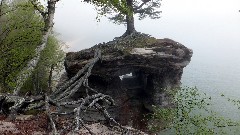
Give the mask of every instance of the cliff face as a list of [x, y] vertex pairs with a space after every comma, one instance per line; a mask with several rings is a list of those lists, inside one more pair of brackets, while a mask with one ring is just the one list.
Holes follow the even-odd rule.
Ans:
[[[120, 38], [110, 42], [97, 45], [91, 48], [77, 52], [71, 52], [66, 55], [65, 64], [67, 75], [70, 78], [76, 74], [89, 60], [94, 57], [94, 49], [99, 47], [102, 51], [102, 60], [96, 64], [92, 70], [92, 74], [89, 79], [89, 84], [94, 88], [100, 92], [111, 95], [116, 100], [116, 108], [112, 109], [116, 116], [124, 116], [129, 114], [137, 118], [133, 118], [133, 127], [134, 125], [134, 119], [139, 119], [139, 118], [143, 112], [151, 111], [151, 105], [157, 105], [165, 107], [171, 105], [169, 98], [166, 93], [166, 89], [172, 89], [180, 86], [180, 82], [184, 67], [188, 65], [191, 59], [193, 53], [192, 50], [187, 48], [181, 44], [170, 39], [156, 39], [147, 35], [139, 34], [137, 35], [132, 35], [124, 38]], [[122, 120], [122, 123], [129, 124], [127, 121]], [[80, 93], [74, 97], [76, 98], [82, 93]]]

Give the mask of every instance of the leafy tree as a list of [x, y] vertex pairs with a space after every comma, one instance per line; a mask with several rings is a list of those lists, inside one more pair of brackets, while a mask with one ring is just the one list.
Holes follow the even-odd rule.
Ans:
[[[225, 134], [229, 134], [235, 132], [237, 133], [240, 125], [238, 121], [236, 121], [222, 117], [215, 112], [211, 108], [211, 97], [207, 97], [206, 93], [201, 93], [195, 88], [191, 88], [185, 87], [187, 88], [182, 88], [173, 93], [174, 96], [173, 101], [176, 107], [172, 108], [164, 108], [154, 107], [154, 113], [151, 118], [149, 128], [151, 131], [158, 132], [162, 131], [162, 134], [164, 134], [163, 130], [165, 130], [166, 134], [170, 132], [174, 134], [185, 135], [185, 134], [198, 135], [202, 134], [204, 135]], [[227, 129], [231, 129], [230, 131]]]
[[2, 14], [0, 20], [1, 21], [0, 26], [0, 65], [0, 76], [1, 84], [4, 89], [9, 91], [13, 87], [15, 86], [15, 79], [20, 70], [27, 65], [27, 61], [31, 59], [34, 55], [34, 50], [40, 42], [42, 37], [43, 22], [38, 14], [35, 14], [34, 8], [31, 3], [27, 2], [14, 1], [11, 3], [5, 3], [4, 4], [2, 0], [1, 12]]
[[47, 3], [46, 10], [39, 0], [29, 0], [34, 8], [36, 13], [36, 11], [38, 11], [37, 13], [41, 15], [44, 23], [44, 27], [41, 32], [42, 37], [41, 42], [35, 50], [35, 54], [33, 58], [28, 61], [27, 62], [27, 66], [24, 67], [19, 73], [16, 79], [16, 84], [13, 91], [14, 95], [18, 95], [19, 92], [23, 85], [26, 81], [31, 75], [37, 65], [38, 61], [39, 61], [42, 50], [46, 47], [47, 42], [48, 38], [52, 31], [54, 14], [55, 14], [55, 7], [56, 3], [60, 0], [48, 0]]
[[28, 92], [31, 91], [31, 93], [36, 94], [40, 93], [41, 92], [46, 92], [48, 89], [48, 92], [51, 92], [54, 85], [54, 80], [56, 83], [58, 78], [59, 79], [60, 72], [63, 70], [63, 62], [65, 54], [62, 48], [64, 44], [57, 39], [54, 35], [51, 35], [48, 40], [46, 47], [41, 53], [40, 59], [33, 73], [30, 78], [26, 82], [23, 88], [22, 88], [24, 92]]
[[[106, 16], [110, 14], [110, 16], [108, 16], [108, 18], [118, 24], [124, 23], [127, 27], [127, 29], [124, 35], [122, 36], [129, 35], [132, 33], [136, 32], [134, 24], [134, 14], [138, 15], [139, 20], [141, 20], [147, 17], [151, 17], [149, 18], [154, 19], [160, 18], [160, 13], [162, 12], [157, 9], [159, 9], [161, 4], [160, 3], [161, 0], [119, 0], [119, 2], [120, 3], [116, 4], [113, 2], [111, 2], [107, 4], [99, 6], [97, 4], [96, 8], [100, 16], [101, 15], [106, 15]], [[86, 0], [84, 1], [88, 1], [90, 0]]]
[[[2, 37], [0, 41], [1, 43], [1, 48], [0, 71], [1, 69], [0, 77], [1, 83], [3, 88], [8, 91], [15, 86], [15, 79], [19, 73], [27, 64], [30, 59], [34, 57], [35, 53], [34, 51], [41, 42], [42, 32], [44, 25], [40, 15], [36, 13], [35, 9], [33, 4], [28, 1], [13, 1], [13, 3], [10, 3], [4, 7], [5, 14], [0, 17], [4, 17], [1, 24], [2, 31], [6, 31], [1, 33]], [[61, 61], [63, 60], [64, 54], [61, 49], [60, 42], [55, 37], [51, 36], [48, 40], [46, 47], [41, 53], [40, 59], [33, 74], [31, 78], [33, 83], [35, 87], [30, 88], [26, 89], [27, 85], [31, 86], [29, 82], [25, 84], [25, 90], [30, 90], [34, 88], [35, 92], [40, 91], [40, 87], [42, 89], [52, 88], [51, 87], [53, 76], [53, 72], [60, 72], [60, 69], [62, 69], [62, 65]], [[9, 21], [3, 21], [7, 19]]]
[[[40, 36], [42, 37], [41, 40], [41, 42], [39, 43], [37, 48], [35, 48], [33, 57], [30, 58], [32, 59], [24, 59], [24, 61], [25, 63], [20, 64], [25, 66], [18, 67], [20, 68], [18, 69], [22, 69], [18, 74], [16, 78], [14, 77], [12, 77], [16, 79], [15, 83], [11, 84], [14, 88], [14, 89], [13, 93], [16, 95], [18, 94], [24, 83], [31, 75], [37, 65], [38, 61], [40, 60], [40, 56], [41, 52], [46, 46], [46, 45], [49, 35], [51, 32], [53, 25], [53, 21], [55, 10], [55, 4], [60, 0], [48, 0], [47, 2], [47, 6], [45, 7], [42, 5], [40, 0], [26, 0], [27, 3], [29, 3], [33, 4], [28, 7], [33, 7], [34, 11], [34, 15], [35, 14], [43, 16], [41, 17], [43, 22], [43, 28], [41, 28], [41, 32]], [[120, 1], [118, 0], [110, 1], [112, 0], [91, 0], [88, 2], [91, 2], [100, 5], [105, 5], [109, 3], [116, 5], [120, 3]], [[12, 8], [8, 11], [14, 11], [15, 9], [11, 7]], [[28, 24], [29, 27], [32, 27], [32, 23]], [[8, 16], [9, 12], [8, 12], [4, 15]], [[24, 6], [23, 7], [29, 8], [27, 7], [29, 6]], [[11, 0], [9, 3], [13, 3]], [[30, 57], [30, 55], [26, 55], [29, 57]], [[32, 34], [28, 34], [26, 35], [30, 35]]]

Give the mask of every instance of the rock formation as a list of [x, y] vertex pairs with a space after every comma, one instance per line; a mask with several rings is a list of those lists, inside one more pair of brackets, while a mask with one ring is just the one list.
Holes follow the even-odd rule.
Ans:
[[[148, 35], [136, 33], [123, 38], [119, 38], [109, 42], [96, 45], [94, 47], [77, 52], [71, 52], [67, 53], [65, 61], [65, 68], [67, 73], [67, 77], [70, 78], [76, 74], [94, 55], [94, 50], [99, 47], [102, 51], [102, 57], [101, 62], [96, 63], [89, 78], [89, 85], [101, 92], [112, 96], [116, 102], [116, 107], [110, 109], [115, 116], [121, 123], [130, 125], [134, 127], [143, 128], [144, 124], [133, 125], [139, 123], [138, 119], [142, 119], [142, 113], [152, 111], [152, 105], [157, 105], [163, 107], [167, 107], [171, 105], [170, 100], [166, 91], [180, 86], [180, 82], [184, 67], [188, 65], [191, 59], [193, 53], [192, 50], [187, 48], [183, 45], [170, 39], [156, 39]], [[81, 93], [74, 95], [73, 99], [81, 97]], [[129, 121], [130, 118], [133, 121]]]

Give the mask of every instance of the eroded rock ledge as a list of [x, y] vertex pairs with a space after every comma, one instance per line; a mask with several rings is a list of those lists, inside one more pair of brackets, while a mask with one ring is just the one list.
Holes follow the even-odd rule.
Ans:
[[[193, 53], [192, 50], [187, 48], [183, 45], [170, 39], [156, 39], [147, 35], [138, 33], [124, 38], [119, 38], [109, 42], [96, 45], [94, 47], [77, 52], [71, 52], [67, 53], [65, 61], [65, 68], [67, 73], [67, 77], [71, 78], [73, 76], [94, 56], [94, 50], [99, 47], [102, 51], [102, 60], [95, 65], [92, 71], [92, 74], [89, 79], [89, 84], [103, 93], [111, 95], [116, 101], [116, 108], [112, 109], [117, 118], [119, 116], [131, 115], [124, 118], [125, 119], [129, 119], [127, 118], [133, 116], [133, 127], [134, 125], [134, 119], [138, 119], [143, 112], [151, 111], [151, 105], [170, 106], [168, 97], [164, 89], [171, 89], [179, 86], [184, 67], [188, 65], [191, 59]], [[124, 121], [123, 119], [119, 118], [122, 123], [129, 124], [128, 121]], [[72, 98], [77, 98], [82, 95], [79, 92], [79, 94]]]

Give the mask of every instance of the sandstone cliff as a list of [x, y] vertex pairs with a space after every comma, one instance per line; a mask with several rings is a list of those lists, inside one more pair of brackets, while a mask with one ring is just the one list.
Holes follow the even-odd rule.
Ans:
[[[93, 58], [95, 49], [99, 47], [102, 51], [102, 57], [101, 61], [95, 64], [89, 79], [89, 85], [92, 87], [105, 94], [111, 95], [116, 100], [116, 107], [110, 109], [115, 116], [121, 123], [130, 125], [134, 127], [143, 128], [144, 124], [135, 125], [139, 119], [141, 119], [143, 114], [152, 110], [151, 105], [156, 105], [164, 107], [167, 107], [171, 105], [170, 100], [166, 91], [180, 86], [180, 82], [183, 71], [183, 68], [187, 66], [191, 60], [193, 52], [183, 45], [170, 39], [156, 39], [147, 35], [138, 33], [122, 38], [118, 38], [107, 43], [102, 43], [94, 46], [94, 47], [77, 52], [71, 52], [67, 53], [65, 61], [65, 68], [67, 73], [65, 79], [71, 78], [73, 76], [87, 63]], [[78, 93], [72, 98], [80, 98], [82, 93]], [[90, 120], [95, 118], [89, 118], [85, 118]], [[133, 121], [129, 121], [130, 118]]]

